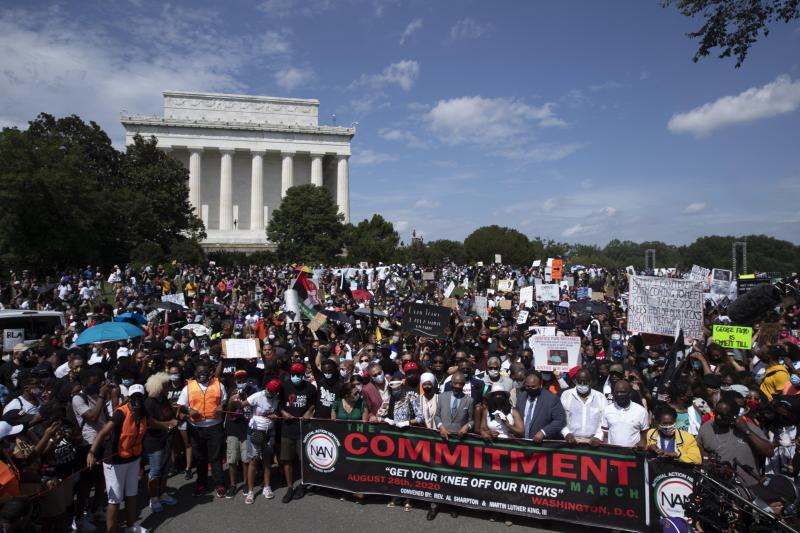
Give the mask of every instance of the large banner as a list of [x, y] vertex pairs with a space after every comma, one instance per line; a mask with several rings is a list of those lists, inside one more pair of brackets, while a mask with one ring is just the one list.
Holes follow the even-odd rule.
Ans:
[[585, 446], [568, 447], [564, 443], [546, 442], [536, 446], [531, 440], [503, 439], [490, 443], [471, 437], [444, 441], [437, 432], [423, 428], [409, 427], [401, 429], [386, 425], [343, 421], [311, 420], [302, 422], [302, 471], [303, 483], [348, 491], [412, 498], [448, 505], [639, 532], [646, 531], [649, 523], [646, 466], [643, 457], [628, 449], [603, 445], [596, 448]]
[[629, 294], [627, 327], [630, 331], [673, 336], [677, 326], [683, 329], [686, 338], [702, 338], [703, 329], [703, 282], [661, 277], [631, 276]]

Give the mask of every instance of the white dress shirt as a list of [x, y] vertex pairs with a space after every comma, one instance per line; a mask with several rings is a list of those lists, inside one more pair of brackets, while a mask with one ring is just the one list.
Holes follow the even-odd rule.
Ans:
[[575, 387], [562, 391], [561, 402], [566, 414], [566, 425], [562, 430], [563, 437], [570, 434], [577, 438], [588, 439], [594, 437], [602, 440], [603, 435], [602, 424], [603, 413], [607, 405], [607, 400], [601, 392], [591, 389], [589, 395], [585, 398], [581, 398]]

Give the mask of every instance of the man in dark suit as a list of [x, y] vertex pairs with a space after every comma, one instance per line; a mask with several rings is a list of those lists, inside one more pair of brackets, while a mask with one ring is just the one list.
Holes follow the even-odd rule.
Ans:
[[[463, 438], [474, 426], [474, 402], [473, 397], [464, 393], [466, 377], [462, 372], [458, 371], [452, 375], [450, 382], [450, 389], [439, 394], [434, 420], [435, 426], [439, 431], [443, 439], [448, 440], [451, 435]], [[433, 520], [438, 512], [438, 503], [431, 503], [430, 508], [426, 516], [427, 520]], [[453, 508], [450, 516], [457, 517], [457, 511]]]
[[524, 436], [538, 444], [545, 439], [552, 439], [561, 438], [561, 430], [566, 426], [566, 416], [562, 404], [557, 396], [542, 387], [543, 380], [539, 371], [533, 371], [525, 378], [524, 389], [518, 393], [516, 407], [522, 416], [525, 430]]

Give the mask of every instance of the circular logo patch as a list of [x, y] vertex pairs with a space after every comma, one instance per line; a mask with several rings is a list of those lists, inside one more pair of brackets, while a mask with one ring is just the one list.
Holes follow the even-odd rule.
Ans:
[[693, 487], [691, 482], [681, 477], [667, 477], [655, 487], [656, 506], [663, 517], [684, 518], [684, 505], [689, 499], [693, 491]]
[[338, 459], [338, 451], [340, 444], [338, 438], [330, 432], [323, 430], [316, 430], [306, 435], [304, 442], [305, 454], [308, 460], [310, 467], [319, 472], [327, 473], [333, 470]]

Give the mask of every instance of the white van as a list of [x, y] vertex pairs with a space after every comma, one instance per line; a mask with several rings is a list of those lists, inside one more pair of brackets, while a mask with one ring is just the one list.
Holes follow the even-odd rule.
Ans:
[[44, 334], [52, 335], [58, 326], [66, 327], [64, 313], [52, 311], [16, 310], [0, 310], [0, 331], [2, 331], [4, 352], [12, 351], [14, 346], [19, 343], [28, 340], [39, 340]]

